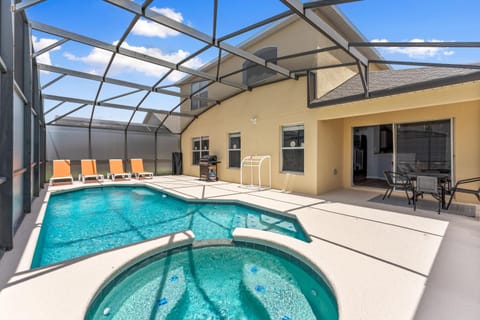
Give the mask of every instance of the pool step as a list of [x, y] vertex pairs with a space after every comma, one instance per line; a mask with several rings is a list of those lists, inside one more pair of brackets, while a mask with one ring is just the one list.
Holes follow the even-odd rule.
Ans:
[[291, 232], [295, 232], [297, 231], [294, 224], [286, 219], [279, 218], [261, 214], [263, 215], [257, 216], [258, 215], [249, 214], [246, 220], [246, 227], [256, 229], [262, 230], [277, 229], [282, 229], [287, 230]]
[[[170, 271], [166, 274], [165, 278], [161, 277], [157, 277], [140, 288], [122, 303], [118, 311], [112, 310], [114, 314], [114, 319], [131, 319], [132, 310], [135, 310], [136, 319], [175, 319], [178, 312], [172, 312], [178, 304], [186, 298], [186, 282], [183, 267], [178, 268]], [[152, 293], [159, 293], [159, 295], [152, 295]], [[173, 313], [177, 314], [174, 317]]]
[[295, 286], [282, 278], [275, 273], [261, 267], [251, 264], [245, 264], [243, 270], [242, 285], [245, 293], [249, 299], [257, 309], [260, 305], [268, 315], [268, 319], [279, 320], [292, 320], [296, 319], [307, 320], [316, 318], [307, 300], [301, 291]]

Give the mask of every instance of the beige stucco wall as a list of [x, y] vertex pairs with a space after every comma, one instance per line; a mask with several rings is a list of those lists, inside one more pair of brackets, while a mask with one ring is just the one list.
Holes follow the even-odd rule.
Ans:
[[[349, 168], [351, 164], [352, 128], [358, 126], [425, 121], [445, 119], [454, 119], [453, 129], [454, 141], [454, 171], [457, 178], [463, 178], [475, 176], [480, 176], [480, 102], [476, 101], [432, 107], [415, 109], [414, 111], [401, 111], [365, 116], [349, 118], [345, 119], [344, 134], [344, 166]], [[351, 168], [344, 178], [344, 186], [351, 185]]]
[[[378, 99], [369, 100], [368, 111], [374, 114], [344, 118], [343, 135], [343, 187], [349, 188], [352, 184], [352, 128], [358, 126], [425, 121], [447, 119], [453, 119], [453, 168], [455, 181], [464, 178], [480, 176], [480, 82], [466, 84], [428, 90], [421, 92], [413, 93]], [[474, 201], [474, 197], [466, 195], [458, 195], [458, 199], [466, 201]], [[357, 103], [347, 108], [361, 109], [364, 103]], [[463, 100], [462, 102], [448, 103], [454, 100]], [[395, 110], [390, 112], [378, 112], [389, 109]]]
[[317, 181], [317, 192], [321, 193], [342, 187], [343, 179], [345, 170], [343, 167], [343, 154], [344, 152], [342, 147], [344, 139], [344, 119], [338, 119], [336, 120], [318, 121], [317, 154], [317, 160], [316, 158], [318, 176]]
[[[239, 182], [240, 176], [240, 170], [236, 168], [228, 168], [228, 156], [227, 152], [228, 134], [232, 132], [241, 132], [241, 154], [242, 158], [248, 155], [270, 155], [272, 159], [272, 187], [280, 189], [293, 190], [306, 193], [316, 193], [316, 188], [317, 128], [316, 118], [307, 115], [312, 112], [306, 108], [306, 79], [302, 78], [298, 80], [291, 80], [257, 88], [250, 92], [246, 92], [231, 99], [209, 110], [192, 123], [182, 136], [182, 145], [184, 174], [198, 176], [200, 167], [192, 165], [192, 137], [209, 136], [210, 148], [210, 154], [216, 154], [221, 162], [218, 169], [218, 175], [221, 180]], [[305, 124], [305, 161], [304, 174], [281, 173], [280, 155], [281, 137], [281, 126], [294, 124]], [[252, 124], [251, 118], [256, 118], [256, 124]]]
[[[277, 55], [280, 57], [307, 51], [333, 46], [333, 43], [320, 33], [302, 20], [292, 18], [260, 36], [253, 41], [247, 43], [240, 48], [245, 51], [253, 54], [260, 49], [268, 47], [277, 47], [278, 50]], [[333, 65], [346, 62], [351, 62], [352, 58], [342, 50], [339, 49], [279, 61], [279, 65], [290, 70], [302, 69], [306, 67], [312, 68], [316, 66], [324, 66]], [[319, 78], [317, 90], [317, 97], [326, 92], [322, 90], [330, 91], [357, 73], [357, 66], [350, 66], [350, 67], [326, 69], [319, 72]], [[228, 55], [222, 61], [220, 67], [220, 76], [228, 74], [242, 69], [245, 59], [232, 55]], [[232, 95], [240, 90], [221, 84], [214, 84], [208, 87], [208, 97], [214, 99], [220, 99], [226, 96]], [[243, 77], [242, 71], [223, 79], [232, 82], [242, 85]], [[190, 107], [191, 102], [188, 101], [180, 106], [179, 111], [183, 113], [191, 113], [196, 114], [198, 111], [191, 112]], [[205, 68], [203, 71], [213, 75], [217, 72], [215, 63], [210, 66]], [[182, 93], [190, 94], [191, 85], [187, 85], [181, 88]], [[376, 70], [381, 68], [385, 69], [385, 65], [377, 65], [371, 64], [371, 70]], [[272, 80], [280, 80], [286, 77], [277, 75]], [[185, 124], [189, 119], [181, 119]]]
[[[257, 88], [252, 91], [240, 94], [207, 111], [191, 124], [182, 136], [182, 146], [185, 174], [197, 176], [199, 172], [198, 166], [192, 166], [192, 137], [210, 136], [210, 153], [218, 155], [221, 161], [218, 174], [221, 180], [239, 182], [240, 178], [239, 169], [228, 168], [228, 134], [232, 132], [240, 132], [242, 141], [242, 157], [249, 155], [272, 155], [272, 180], [274, 188], [304, 193], [319, 194], [340, 187], [350, 188], [352, 179], [351, 175], [352, 159], [352, 127], [380, 124], [424, 121], [454, 118], [454, 173], [456, 179], [480, 175], [480, 81], [374, 99], [370, 99], [348, 104], [312, 109], [306, 108], [306, 77], [296, 80], [289, 80]], [[280, 151], [281, 141], [281, 126], [294, 124], [305, 124], [305, 169], [303, 174], [282, 173]], [[471, 197], [459, 195], [460, 200], [474, 201]], [[256, 124], [252, 124], [250, 118], [257, 118]], [[264, 174], [262, 180], [268, 177]]]

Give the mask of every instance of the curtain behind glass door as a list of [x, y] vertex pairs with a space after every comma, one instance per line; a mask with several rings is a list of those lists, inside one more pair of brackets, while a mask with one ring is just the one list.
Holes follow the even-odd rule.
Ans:
[[433, 121], [417, 123], [397, 124], [396, 127], [397, 136], [396, 143], [396, 161], [397, 171], [406, 173], [411, 172], [442, 173], [451, 174], [451, 120], [442, 120], [440, 121]]

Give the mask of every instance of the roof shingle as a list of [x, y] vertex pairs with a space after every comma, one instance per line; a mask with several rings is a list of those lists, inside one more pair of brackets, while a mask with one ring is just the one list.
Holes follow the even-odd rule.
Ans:
[[[389, 70], [373, 71], [369, 72], [369, 88], [370, 98], [378, 97], [433, 88], [453, 84], [477, 80], [480, 80], [480, 71], [471, 69], [457, 69], [441, 67], [430, 67], [428, 68], [418, 68], [395, 70]], [[360, 76], [357, 74], [326, 94], [312, 102], [311, 107], [324, 106], [354, 101], [364, 99], [364, 92]]]

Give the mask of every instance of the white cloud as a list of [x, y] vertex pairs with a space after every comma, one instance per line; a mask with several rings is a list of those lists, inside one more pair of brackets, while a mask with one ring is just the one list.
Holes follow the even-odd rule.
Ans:
[[[36, 52], [57, 42], [58, 40], [54, 39], [44, 38], [37, 38], [36, 36], [32, 36], [33, 47], [35, 51]], [[53, 51], [60, 50], [61, 46], [58, 46], [36, 57], [37, 61], [37, 62], [43, 64], [52, 65], [51, 61], [50, 52]]]
[[[165, 38], [175, 36], [180, 33], [176, 31], [167, 27], [163, 26], [158, 23], [144, 19], [139, 19], [132, 30], [132, 34], [139, 35], [149, 37], [154, 37]], [[168, 8], [160, 8], [152, 7], [151, 9], [156, 12], [178, 22], [183, 22], [183, 17], [181, 13], [177, 12], [172, 9]]]
[[[383, 47], [379, 49], [384, 53], [391, 54], [400, 54], [408, 56], [410, 58], [414, 58], [418, 59], [425, 58], [439, 58], [443, 55], [444, 56], [452, 56], [455, 52], [451, 50], [447, 50], [446, 48], [436, 47]], [[415, 38], [408, 42], [417, 43], [426, 42], [424, 39]], [[390, 42], [386, 39], [374, 39], [370, 42], [381, 42], [383, 43]], [[429, 42], [443, 42], [443, 40], [437, 40], [433, 39], [428, 41]]]
[[[108, 74], [110, 76], [135, 72], [141, 73], [147, 76], [159, 78], [169, 70], [167, 68], [131, 58], [118, 54], [116, 56]], [[102, 74], [111, 57], [112, 53], [94, 47], [88, 55], [80, 57], [70, 53], [65, 53], [64, 56], [71, 61], [80, 61], [91, 67], [90, 73]], [[176, 63], [182, 60], [190, 55], [190, 53], [181, 49], [175, 52], [169, 53], [165, 53], [161, 50], [157, 48], [152, 48], [133, 46], [124, 41], [122, 47], [139, 53]], [[203, 65], [203, 63], [200, 58], [196, 57], [182, 65], [195, 69]], [[172, 81], [179, 81], [185, 74], [175, 71], [170, 74], [168, 79]], [[113, 42], [114, 45], [118, 42]]]

